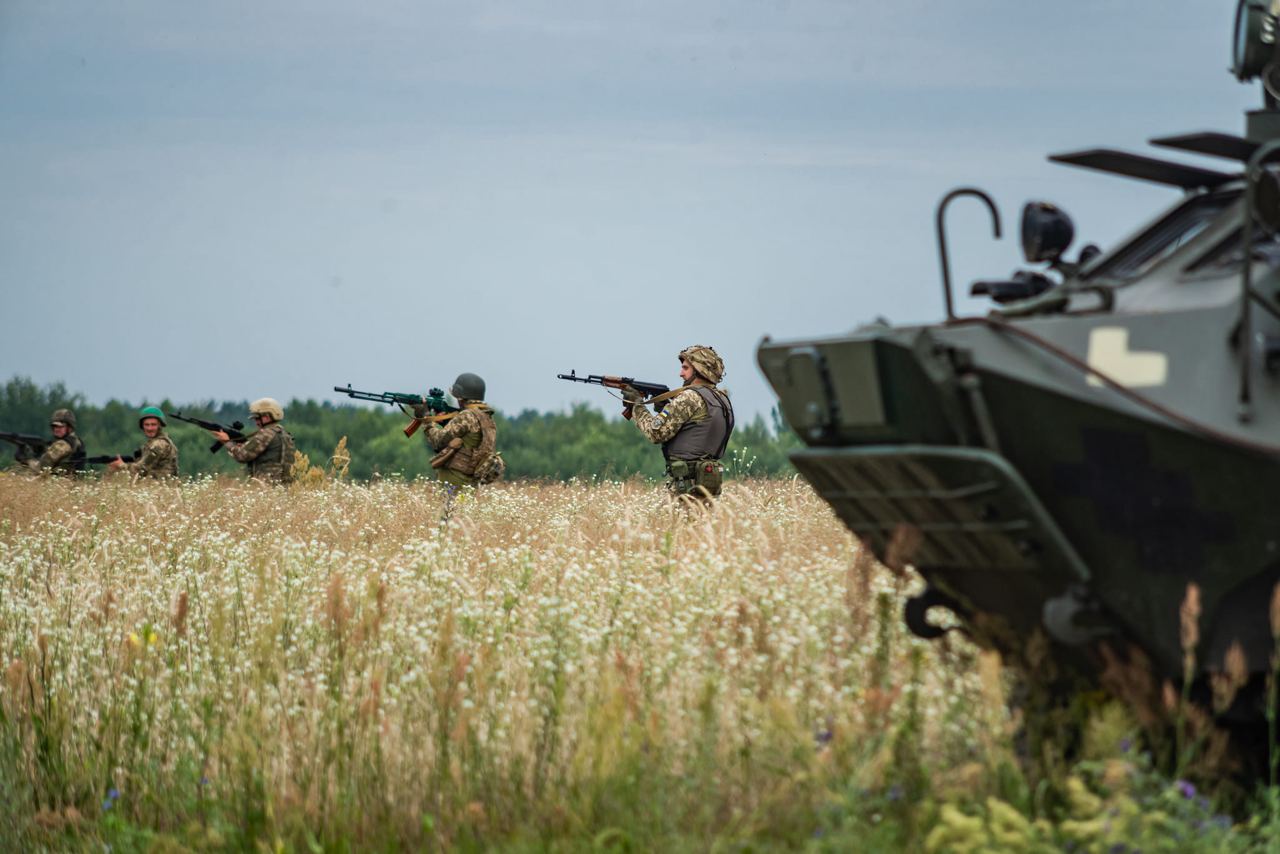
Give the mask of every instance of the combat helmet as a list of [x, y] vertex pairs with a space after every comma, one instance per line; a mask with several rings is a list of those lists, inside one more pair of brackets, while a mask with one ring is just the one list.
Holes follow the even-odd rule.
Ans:
[[51, 424], [63, 423], [72, 430], [76, 430], [76, 416], [72, 410], [63, 408], [54, 411], [50, 419]]
[[723, 361], [712, 347], [701, 345], [691, 345], [680, 352], [678, 358], [682, 363], [687, 362], [699, 376], [713, 384], [719, 383], [724, 376], [725, 370]]
[[484, 401], [486, 387], [485, 381], [476, 374], [467, 372], [459, 375], [449, 390], [454, 397], [461, 400]]
[[164, 413], [158, 407], [148, 406], [139, 410], [139, 427], [142, 427], [142, 422], [149, 418], [154, 418], [158, 420], [162, 427], [167, 426], [164, 417]]
[[283, 421], [284, 417], [284, 412], [280, 403], [274, 399], [270, 398], [262, 398], [252, 402], [249, 407], [249, 412], [253, 415], [258, 415], [262, 414], [269, 415], [275, 422]]

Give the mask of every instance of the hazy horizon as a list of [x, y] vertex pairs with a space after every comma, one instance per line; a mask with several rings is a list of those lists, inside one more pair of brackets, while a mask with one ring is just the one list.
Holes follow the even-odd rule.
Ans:
[[759, 338], [836, 335], [882, 315], [895, 323], [938, 320], [943, 311], [932, 222], [936, 201], [956, 185], [982, 186], [1001, 203], [1006, 239], [992, 242], [985, 212], [969, 201], [952, 209], [950, 238], [956, 287], [1018, 268], [1017, 215], [1024, 200], [1047, 197], [1073, 215], [1079, 240], [1109, 246], [1180, 196], [1173, 190], [1046, 163], [1047, 153], [1104, 145], [1142, 151], [1151, 136], [1204, 129], [1238, 133], [1259, 92], [1227, 74], [1234, 1], [1145, 5], [1088, 0], [1070, 7], [991, 0], [971, 4], [802, 2], [601, 5], [581, 2], [374, 3], [170, 4], [141, 0], [103, 4], [17, 0], [0, 9], [0, 177], [11, 214], [0, 227], [0, 277], [11, 318], [0, 344], [0, 375], [61, 382], [91, 400], [339, 399], [332, 386], [409, 391], [447, 385], [463, 370], [482, 374], [498, 409], [559, 411], [576, 400], [611, 409], [605, 393], [555, 380], [557, 372], [621, 374], [676, 385], [678, 351], [692, 343], [714, 344], [728, 364], [725, 382], [744, 416], [767, 412], [774, 400], [753, 362]]

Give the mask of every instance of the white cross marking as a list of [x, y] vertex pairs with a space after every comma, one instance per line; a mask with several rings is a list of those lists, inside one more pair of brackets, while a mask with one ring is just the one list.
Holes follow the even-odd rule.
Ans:
[[[1164, 353], [1149, 351], [1130, 351], [1128, 346], [1129, 330], [1124, 327], [1102, 327], [1091, 330], [1087, 359], [1088, 365], [1124, 386], [1132, 388], [1164, 385], [1167, 379], [1168, 359]], [[1103, 382], [1095, 375], [1088, 375], [1088, 384], [1092, 386], [1104, 386]]]

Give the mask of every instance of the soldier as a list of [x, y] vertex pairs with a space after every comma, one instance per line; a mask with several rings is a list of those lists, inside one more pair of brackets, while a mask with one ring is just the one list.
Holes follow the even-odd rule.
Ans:
[[[448, 391], [457, 399], [461, 411], [446, 422], [430, 424], [424, 435], [431, 448], [437, 452], [430, 462], [439, 479], [453, 487], [472, 486], [489, 482], [500, 477], [504, 466], [496, 448], [496, 428], [491, 409], [484, 401], [486, 388], [484, 380], [474, 373], [461, 373]], [[417, 413], [420, 417], [426, 413]]]
[[225, 431], [210, 431], [226, 447], [229, 454], [236, 460], [248, 466], [250, 478], [275, 483], [287, 483], [291, 481], [295, 450], [293, 438], [283, 427], [284, 412], [282, 407], [275, 399], [263, 398], [253, 402], [248, 409], [258, 429], [243, 440], [233, 442]]
[[46, 473], [61, 476], [71, 476], [84, 469], [85, 452], [83, 443], [76, 433], [76, 417], [70, 409], [59, 409], [53, 412], [50, 422], [53, 440], [38, 457], [33, 457], [27, 446], [20, 446], [14, 458], [33, 472]]
[[134, 462], [125, 462], [120, 457], [108, 464], [112, 471], [127, 469], [135, 479], [146, 477], [160, 479], [178, 476], [178, 449], [165, 430], [166, 424], [161, 409], [149, 406], [140, 410], [139, 426], [146, 440]]
[[715, 386], [724, 376], [724, 363], [713, 348], [694, 344], [679, 353], [680, 375], [683, 386], [658, 414], [652, 414], [642, 402], [643, 396], [632, 387], [624, 389], [624, 399], [632, 406], [632, 419], [640, 431], [652, 442], [662, 444], [668, 478], [667, 487], [675, 495], [690, 495], [706, 500], [721, 494], [723, 467], [720, 460], [724, 453], [734, 426], [733, 408], [726, 393]]

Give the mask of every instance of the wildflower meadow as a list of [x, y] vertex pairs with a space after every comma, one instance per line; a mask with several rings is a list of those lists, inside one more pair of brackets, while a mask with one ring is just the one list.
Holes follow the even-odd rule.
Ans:
[[126, 477], [72, 482], [0, 474], [0, 833], [5, 849], [354, 851], [361, 850], [739, 851], [780, 849], [976, 851], [1253, 850], [1275, 844], [1267, 791], [1230, 812], [1203, 783], [1157, 774], [1122, 706], [1100, 704], [1083, 745], [1053, 773], [1031, 773], [1019, 746], [1020, 721], [1008, 703], [1012, 674], [957, 633], [928, 644], [903, 629], [900, 607], [919, 580], [877, 564], [803, 482], [795, 479], [733, 481], [714, 509], [673, 504], [658, 485], [643, 480], [503, 483], [452, 502], [435, 482], [390, 479], [361, 485], [318, 472], [285, 489], [214, 477], [172, 484], [130, 484]]

